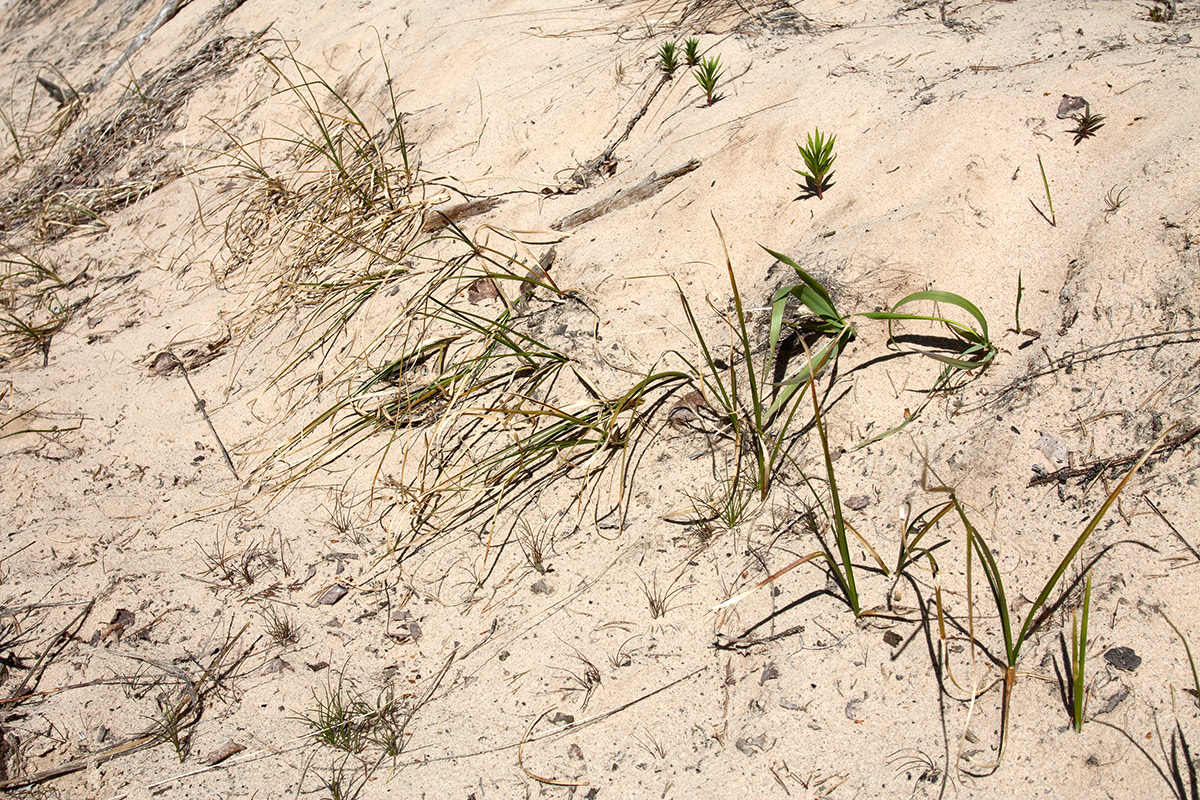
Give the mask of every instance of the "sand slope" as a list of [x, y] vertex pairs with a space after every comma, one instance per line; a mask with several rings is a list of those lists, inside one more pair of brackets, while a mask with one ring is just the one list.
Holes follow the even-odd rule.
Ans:
[[[14, 2], [3, 11], [3, 263], [0, 288], [0, 608], [0, 780], [73, 797], [787, 797], [1169, 797], [1172, 743], [1200, 736], [1184, 637], [1197, 635], [1196, 430], [1200, 400], [1200, 171], [1195, 162], [1198, 13], [1193, 2], [797, 3], [533, 2], [185, 4], [104, 82], [99, 79], [161, 11], [157, 6]], [[956, 345], [941, 327], [863, 318], [816, 390], [845, 517], [862, 617], [818, 560], [777, 574], [823, 545], [836, 555], [828, 475], [808, 395], [803, 393], [765, 496], [753, 485], [752, 404], [736, 307], [742, 305], [758, 389], [774, 397], [805, 361], [799, 334], [785, 334], [786, 358], [770, 365], [771, 297], [800, 279], [762, 248], [784, 253], [820, 282], [843, 314], [885, 311], [911, 293], [937, 289], [969, 299], [988, 321], [988, 368], [957, 372], [927, 404], [945, 364], [913, 351]], [[997, 567], [1015, 627], [1122, 476], [1162, 434], [1166, 445], [1132, 479], [1070, 565], [1020, 656], [1003, 732], [1005, 643], [995, 602], [957, 511], [947, 513], [895, 575], [902, 547], [954, 492]], [[1086, 567], [1093, 580], [1083, 733], [1071, 731], [1063, 678]], [[724, 68], [712, 106], [685, 67], [666, 78], [655, 51], [690, 36]], [[837, 135], [833, 177], [818, 200], [794, 171], [813, 128]], [[1085, 98], [1104, 125], [1079, 143], [1058, 112], [1063, 96]], [[741, 437], [720, 399], [737, 374]], [[972, 315], [943, 302], [939, 310], [979, 331]], [[736, 604], [713, 607], [779, 574]]]

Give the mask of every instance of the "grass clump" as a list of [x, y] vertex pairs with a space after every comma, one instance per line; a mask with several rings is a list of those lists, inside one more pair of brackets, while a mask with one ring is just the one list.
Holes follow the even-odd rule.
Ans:
[[336, 685], [328, 685], [322, 694], [314, 694], [315, 706], [300, 718], [310, 728], [313, 738], [331, 748], [353, 754], [361, 752], [369, 741], [374, 709], [362, 697], [349, 694], [340, 680]]
[[690, 68], [695, 67], [700, 64], [701, 58], [700, 49], [700, 43], [698, 37], [688, 37], [684, 43], [684, 55], [686, 65]]
[[832, 169], [836, 156], [834, 150], [836, 135], [825, 136], [817, 129], [807, 137], [805, 146], [797, 145], [805, 166], [803, 170], [792, 170], [805, 179], [807, 191], [823, 200], [823, 192], [831, 185]]

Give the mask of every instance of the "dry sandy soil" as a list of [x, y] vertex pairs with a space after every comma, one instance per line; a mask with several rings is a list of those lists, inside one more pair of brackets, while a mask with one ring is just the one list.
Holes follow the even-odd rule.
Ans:
[[[10, 0], [3, 8], [0, 199], [0, 787], [17, 795], [81, 798], [949, 797], [1197, 797], [1189, 750], [1200, 742], [1190, 642], [1198, 641], [1200, 313], [1200, 6], [1191, 0], [1034, 0], [975, 2], [657, 0], [356, 2]], [[711, 104], [685, 63], [666, 76], [658, 48], [691, 37], [720, 73]], [[798, 149], [816, 129], [836, 137], [833, 173], [815, 195]], [[1083, 664], [1082, 731], [1072, 731], [1073, 668]], [[1087, 596], [1088, 628], [1079, 648], [1071, 642]], [[890, 309], [957, 322], [884, 319]]]

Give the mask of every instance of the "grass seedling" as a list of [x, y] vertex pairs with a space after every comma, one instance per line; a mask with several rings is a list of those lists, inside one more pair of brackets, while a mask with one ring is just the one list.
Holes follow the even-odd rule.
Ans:
[[299, 639], [299, 626], [291, 615], [285, 610], [281, 610], [273, 606], [269, 606], [262, 615], [266, 625], [266, 632], [276, 646], [284, 647], [298, 643]]
[[1115, 183], [1106, 194], [1105, 199], [1104, 213], [1106, 217], [1114, 213], [1121, 208], [1124, 202], [1124, 195], [1129, 187], [1123, 187], [1118, 191]]
[[700, 62], [701, 58], [699, 49], [700, 43], [698, 37], [690, 37], [684, 41], [684, 55], [686, 64], [689, 68], [696, 67]]
[[1066, 132], [1074, 134], [1074, 145], [1078, 145], [1085, 139], [1093, 137], [1104, 124], [1105, 116], [1093, 114], [1088, 105], [1082, 114], [1076, 115], [1072, 118], [1076, 121], [1076, 127]]
[[545, 560], [551, 555], [554, 542], [554, 536], [553, 529], [545, 525], [539, 527], [535, 530], [523, 518], [520, 522], [521, 531], [517, 533], [516, 538], [528, 565], [542, 575], [554, 570]]
[[667, 77], [673, 77], [678, 65], [678, 54], [675, 42], [667, 41], [662, 44], [658, 51], [658, 65]]
[[806, 180], [806, 187], [810, 193], [815, 193], [818, 199], [823, 199], [823, 191], [828, 188], [836, 155], [833, 151], [836, 139], [835, 135], [826, 137], [817, 128], [813, 133], [808, 135], [805, 146], [797, 145], [805, 165], [805, 170], [793, 170]]
[[1154, 5], [1142, 7], [1147, 8], [1147, 16], [1149, 20], [1158, 23], [1166, 23], [1174, 19], [1176, 12], [1176, 4], [1175, 0], [1152, 0]]
[[1056, 219], [1053, 207], [1051, 194], [1048, 183], [1042, 160], [1039, 153], [1038, 160], [1049, 210], [1049, 217], [1031, 200], [1031, 204], [1039, 214], [1050, 223], [1052, 227], [1056, 227]]
[[1145, 463], [1151, 454], [1175, 427], [1171, 426], [1150, 446], [1116, 486], [1076, 539], [1029, 608], [1024, 623], [1017, 629], [1008, 605], [1001, 570], [990, 548], [968, 518], [965, 507], [951, 489], [951, 501], [967, 533], [967, 578], [968, 612], [973, 637], [974, 619], [972, 577], [972, 566], [975, 556], [979, 559], [997, 611], [1004, 642], [1004, 657], [1002, 683], [1002, 726], [1000, 752], [1002, 758], [1011, 714], [1011, 694], [1017, 675], [1017, 666], [1022, 648], [1062, 600], [1047, 606], [1048, 602], [1074, 559], [1080, 552], [1134, 475]]
[[1090, 570], [1086, 580], [1082, 607], [1077, 618], [1073, 611], [1072, 618], [1071, 675], [1071, 709], [1072, 725], [1077, 733], [1081, 733], [1084, 722], [1085, 703], [1086, 697], [1085, 664], [1092, 582], [1092, 576]]
[[682, 572], [665, 587], [660, 587], [656, 573], [648, 584], [641, 576], [638, 576], [642, 591], [647, 600], [652, 619], [658, 619], [664, 617], [671, 608], [671, 602], [677, 595], [686, 590], [688, 586], [678, 586], [679, 581], [684, 577]]
[[340, 680], [337, 685], [328, 685], [322, 695], [313, 694], [316, 705], [312, 711], [302, 716], [301, 720], [309, 726], [315, 739], [328, 746], [352, 754], [361, 752], [367, 743], [373, 711], [363, 699], [351, 697], [345, 692]]
[[720, 67], [719, 55], [702, 60], [693, 70], [692, 74], [705, 95], [707, 106], [711, 106], [722, 97], [716, 94], [717, 85], [725, 70]]
[[1185, 649], [1191, 671], [1194, 688], [1190, 691], [1193, 695], [1195, 701], [1200, 705], [1200, 673], [1198, 673], [1195, 661], [1187, 639], [1180, 630], [1161, 609], [1159, 610], [1164, 619], [1180, 639]]

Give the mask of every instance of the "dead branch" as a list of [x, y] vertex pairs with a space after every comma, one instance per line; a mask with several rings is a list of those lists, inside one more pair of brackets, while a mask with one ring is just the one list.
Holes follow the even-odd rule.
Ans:
[[156, 31], [172, 19], [190, 0], [166, 0], [162, 8], [149, 24], [138, 34], [133, 39], [122, 54], [116, 59], [88, 89], [89, 93], [95, 93], [104, 87], [116, 73], [132, 56]]
[[573, 213], [549, 226], [555, 230], [564, 230], [578, 226], [611, 212], [618, 210], [651, 197], [661, 191], [664, 187], [678, 178], [700, 167], [700, 161], [693, 159], [686, 163], [661, 175], [655, 172], [634, 186], [626, 190], [620, 190], [611, 196]]
[[[1050, 473], [1035, 475], [1027, 484], [1027, 488], [1048, 483], [1062, 483], [1078, 478], [1087, 483], [1106, 470], [1116, 471], [1136, 462], [1143, 454], [1139, 451], [1119, 457], [1095, 459], [1077, 467], [1066, 467]], [[1155, 449], [1152, 455], [1163, 455], [1168, 454], [1200, 434], [1200, 426], [1196, 426], [1176, 436], [1167, 439]]]

